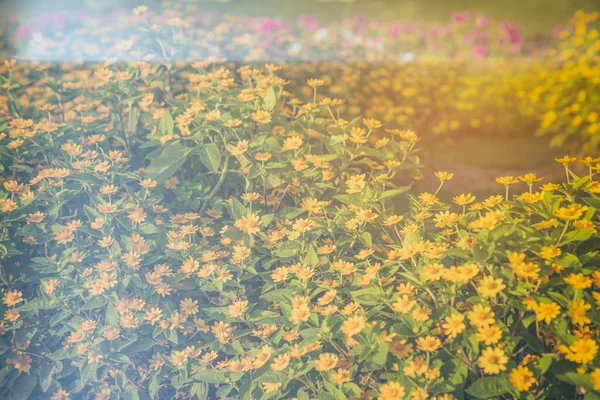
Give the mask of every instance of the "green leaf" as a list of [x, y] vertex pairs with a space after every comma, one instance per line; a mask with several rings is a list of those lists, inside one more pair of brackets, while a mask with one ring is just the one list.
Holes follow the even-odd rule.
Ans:
[[346, 194], [344, 195], [339, 195], [333, 196], [334, 198], [347, 205], [361, 205], [363, 202], [363, 196], [359, 194]]
[[567, 233], [562, 241], [558, 246], [563, 246], [571, 242], [576, 241], [584, 241], [588, 239], [595, 233], [595, 229], [580, 229], [572, 231]]
[[503, 395], [511, 392], [513, 388], [506, 376], [489, 376], [477, 380], [465, 390], [470, 395], [479, 399], [488, 399]]
[[50, 387], [52, 383], [54, 374], [58, 371], [62, 369], [62, 364], [59, 362], [60, 368], [57, 368], [57, 363], [51, 362], [44, 362], [40, 370], [40, 376], [39, 374], [40, 382], [40, 386], [43, 392], [46, 392]]
[[384, 199], [397, 196], [408, 191], [411, 188], [407, 186], [403, 187], [402, 187], [385, 191], [381, 194], [380, 199]]
[[174, 174], [184, 163], [191, 150], [190, 148], [185, 147], [178, 142], [174, 142], [165, 147], [162, 151], [159, 157], [152, 160], [149, 166], [146, 170], [145, 175], [150, 178], [162, 183], [163, 182]]
[[140, 398], [138, 393], [138, 389], [130, 385], [126, 386], [126, 387], [122, 398], [126, 400], [139, 400]]
[[167, 110], [162, 117], [159, 122], [158, 130], [161, 135], [171, 135], [173, 134], [174, 126], [174, 122], [171, 114], [169, 110]]
[[382, 298], [384, 294], [381, 288], [377, 287], [373, 287], [350, 292], [351, 296], [358, 302], [365, 305], [374, 305], [381, 304]]
[[553, 355], [549, 353], [547, 353], [542, 355], [534, 365], [534, 368], [539, 376], [544, 375], [550, 368], [554, 359]]
[[229, 383], [229, 372], [220, 370], [206, 370], [193, 375], [194, 380], [201, 382], [208, 383]]
[[222, 155], [220, 150], [218, 146], [214, 143], [210, 143], [205, 145], [199, 145], [197, 151], [200, 161], [210, 170], [214, 172], [218, 172], [221, 164], [222, 159]]
[[128, 346], [127, 347], [124, 352], [127, 354], [131, 355], [149, 350], [151, 348], [152, 348], [155, 343], [155, 341], [149, 338], [138, 338], [135, 342]]
[[140, 225], [139, 229], [142, 233], [150, 235], [151, 234], [155, 234], [160, 232], [158, 228], [153, 224], [149, 223], [145, 223], [145, 224]]
[[318, 262], [318, 256], [315, 251], [312, 245], [310, 245], [308, 250], [304, 259], [304, 264], [309, 267], [316, 267]]
[[193, 383], [190, 391], [190, 395], [191, 395], [193, 399], [194, 394], [198, 400], [204, 400], [208, 399], [209, 389], [208, 385], [206, 383], [202, 382], [200, 383]]
[[46, 310], [56, 308], [58, 309], [59, 303], [53, 300], [45, 299], [41, 297], [38, 297], [24, 304], [17, 309], [21, 312], [30, 311]]
[[160, 388], [160, 381], [157, 375], [152, 376], [148, 389], [149, 388], [150, 397], [155, 398], [159, 388]]
[[343, 391], [348, 395], [356, 398], [360, 397], [362, 392], [359, 386], [356, 384], [352, 382], [348, 382], [343, 385]]
[[233, 198], [229, 206], [230, 211], [231, 215], [234, 219], [239, 219], [243, 216], [246, 215], [246, 209], [240, 201], [235, 198]]
[[30, 375], [23, 373], [13, 382], [12, 396], [10, 398], [14, 400], [28, 400], [35, 389], [37, 385], [37, 380], [35, 375]]
[[276, 95], [273, 87], [270, 87], [267, 91], [267, 92], [263, 100], [263, 109], [269, 112], [271, 112], [275, 109], [277, 101], [277, 97]]
[[87, 300], [80, 309], [82, 311], [86, 311], [95, 309], [103, 307], [107, 304], [107, 302], [106, 298], [98, 296], [95, 296], [90, 299], [92, 300]]
[[591, 379], [589, 374], [578, 374], [576, 365], [575, 365], [565, 360], [561, 360], [553, 365], [550, 370], [555, 376], [559, 380], [570, 384], [575, 386], [582, 387], [589, 390], [593, 390], [592, 386]]

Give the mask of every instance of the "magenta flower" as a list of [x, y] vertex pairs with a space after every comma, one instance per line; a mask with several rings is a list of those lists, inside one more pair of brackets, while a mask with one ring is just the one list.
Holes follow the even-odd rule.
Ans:
[[16, 38], [20, 40], [28, 37], [32, 35], [34, 31], [34, 29], [32, 25], [28, 24], [23, 24], [16, 30], [15, 34]]
[[471, 14], [468, 12], [463, 12], [459, 13], [455, 13], [451, 18], [452, 23], [457, 24], [461, 24], [470, 19], [471, 18]]
[[478, 45], [473, 49], [473, 53], [475, 57], [475, 58], [480, 59], [485, 58], [487, 55], [487, 48], [483, 45]]

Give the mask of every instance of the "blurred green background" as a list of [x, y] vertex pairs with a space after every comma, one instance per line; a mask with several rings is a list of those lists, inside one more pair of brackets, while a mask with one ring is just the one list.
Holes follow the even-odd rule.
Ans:
[[[310, 14], [318, 16], [321, 21], [359, 15], [386, 20], [417, 21], [422, 22], [447, 20], [453, 13], [461, 11], [481, 12], [497, 20], [506, 20], [520, 25], [523, 33], [531, 35], [548, 34], [555, 25], [564, 23], [579, 8], [587, 11], [600, 10], [600, 0], [191, 0], [183, 1], [171, 0], [171, 3], [185, 3], [191, 1], [202, 3], [206, 11], [240, 15], [294, 18], [301, 14]], [[86, 10], [92, 12], [99, 12], [116, 8], [131, 8], [143, 4], [153, 8], [161, 5], [159, 0], [0, 0], [0, 11], [3, 15], [8, 9], [18, 9], [20, 13], [34, 16], [45, 12], [59, 10]]]

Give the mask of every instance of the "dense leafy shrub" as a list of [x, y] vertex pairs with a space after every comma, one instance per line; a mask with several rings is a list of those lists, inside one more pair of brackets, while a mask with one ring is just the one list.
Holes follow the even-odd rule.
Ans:
[[551, 144], [555, 146], [571, 147], [597, 153], [600, 142], [600, 94], [597, 89], [600, 82], [600, 34], [598, 26], [599, 14], [578, 12], [558, 34], [561, 38], [557, 52], [558, 62], [546, 63], [540, 70], [534, 85], [528, 89], [523, 89], [520, 94], [528, 100], [529, 111], [540, 118], [540, 134], [552, 136]]

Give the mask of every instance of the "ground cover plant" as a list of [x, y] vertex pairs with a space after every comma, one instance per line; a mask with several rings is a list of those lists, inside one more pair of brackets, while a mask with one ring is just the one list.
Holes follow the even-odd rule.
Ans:
[[[497, 194], [481, 198], [465, 192], [443, 203], [440, 192], [454, 181], [452, 172], [438, 171], [439, 188], [426, 193], [415, 190], [412, 182], [422, 174], [419, 134], [408, 128], [410, 112], [402, 121], [384, 114], [387, 107], [366, 108], [365, 102], [382, 83], [365, 86], [356, 98], [335, 83], [339, 70], [354, 71], [360, 64], [324, 66], [319, 74], [308, 64], [228, 62], [221, 54], [196, 53], [197, 62], [178, 57], [193, 48], [180, 14], [152, 15], [142, 6], [129, 19], [133, 38], [114, 40], [106, 61], [98, 63], [5, 60], [0, 67], [0, 287], [0, 393], [3, 398], [99, 399], [226, 398], [369, 399], [511, 399], [576, 398], [590, 400], [600, 397], [600, 365], [597, 342], [600, 325], [600, 274], [597, 270], [600, 193], [600, 160], [593, 155], [594, 145], [579, 148], [580, 157], [563, 156], [555, 161], [564, 167], [564, 180], [550, 183], [532, 173], [497, 178]], [[596, 79], [590, 65], [597, 61], [597, 39], [575, 73], [567, 59], [545, 74]], [[545, 83], [528, 70], [521, 94], [525, 118], [540, 119], [526, 93]], [[437, 123], [485, 118], [471, 108], [450, 108]], [[595, 17], [578, 14], [572, 22], [575, 35], [564, 40], [579, 42], [581, 27], [593, 25]], [[387, 67], [410, 77], [417, 73], [409, 64]], [[587, 122], [594, 104], [579, 100]], [[360, 88], [349, 77], [364, 74], [343, 72], [350, 88]], [[408, 104], [418, 113], [427, 101]], [[386, 80], [387, 69], [372, 70]], [[431, 71], [442, 74], [442, 68], [434, 62]], [[448, 99], [462, 97], [451, 88]], [[516, 103], [499, 103], [509, 111]], [[392, 95], [382, 89], [381, 101]]]

